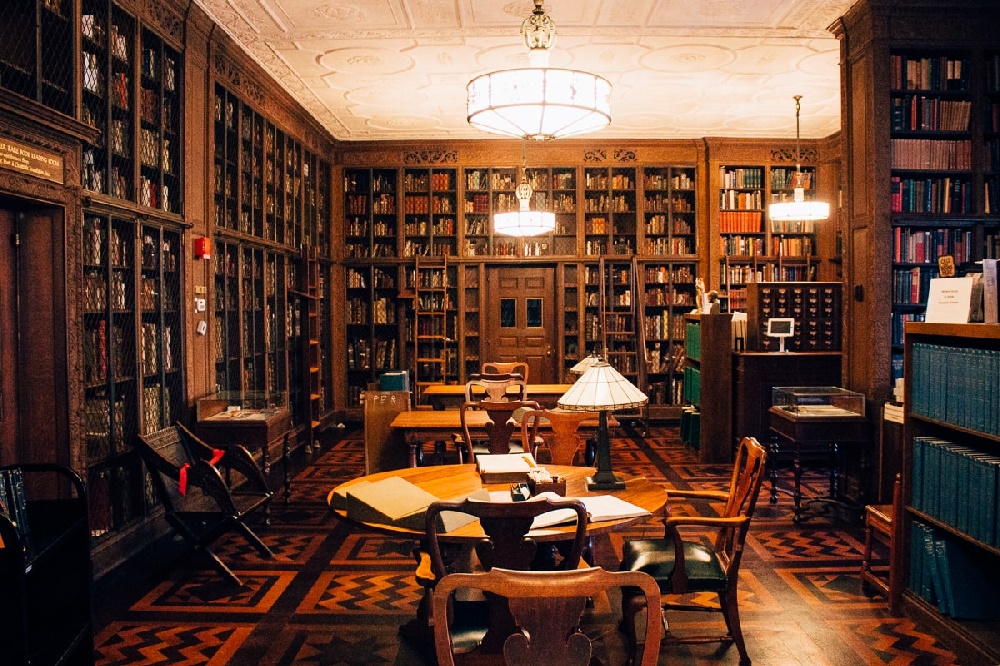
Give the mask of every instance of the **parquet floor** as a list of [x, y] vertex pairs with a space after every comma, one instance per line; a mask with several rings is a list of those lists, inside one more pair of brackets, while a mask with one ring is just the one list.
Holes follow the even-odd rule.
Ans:
[[[153, 664], [192, 665], [285, 666], [295, 664], [322, 666], [382, 664], [419, 665], [435, 663], [424, 648], [398, 636], [398, 627], [415, 614], [420, 592], [413, 579], [412, 542], [361, 532], [329, 515], [324, 499], [330, 488], [362, 472], [363, 449], [360, 431], [335, 431], [295, 475], [289, 506], [277, 505], [272, 526], [259, 532], [278, 557], [266, 562], [240, 540], [224, 539], [218, 551], [244, 581], [243, 588], [225, 584], [195, 558], [174, 565], [175, 542], [159, 543], [98, 583], [95, 607], [97, 628], [95, 661], [98, 666]], [[943, 645], [904, 617], [889, 616], [881, 598], [861, 595], [857, 574], [862, 546], [861, 526], [815, 517], [798, 526], [791, 522], [791, 500], [782, 494], [773, 506], [763, 492], [747, 543], [740, 583], [742, 626], [755, 666], [816, 665], [947, 665], [959, 663]], [[612, 443], [615, 470], [660, 480], [668, 488], [724, 488], [731, 470], [723, 466], [698, 464], [696, 454], [679, 443], [675, 428], [654, 428], [646, 438], [619, 436]], [[616, 628], [617, 608], [596, 608], [587, 632], [599, 638], [595, 652], [605, 665], [623, 663], [622, 638]], [[739, 663], [735, 648], [665, 645], [658, 663], [685, 666]], [[651, 521], [597, 543], [598, 564], [615, 567], [622, 539], [662, 534], [662, 526]], [[672, 632], [721, 623], [719, 614], [685, 613], [669, 619]], [[826, 476], [819, 471], [805, 475], [804, 488], [819, 495], [825, 490]]]

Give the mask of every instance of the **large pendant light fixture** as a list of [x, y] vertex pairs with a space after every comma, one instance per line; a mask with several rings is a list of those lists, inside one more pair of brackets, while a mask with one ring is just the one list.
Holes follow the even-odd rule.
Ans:
[[496, 71], [476, 77], [468, 83], [468, 122], [475, 127], [493, 133], [521, 138], [548, 139], [569, 136], [598, 130], [608, 125], [611, 119], [610, 108], [611, 84], [602, 77], [586, 72], [548, 67], [549, 49], [555, 44], [556, 30], [554, 22], [544, 13], [541, 0], [535, 0], [533, 14], [522, 23], [521, 33], [529, 50], [529, 68]]
[[796, 143], [795, 147], [796, 171], [793, 177], [793, 200], [770, 204], [768, 212], [771, 221], [813, 221], [824, 220], [829, 217], [829, 203], [805, 200], [803, 174], [801, 173], [800, 122], [801, 94], [794, 97], [796, 108]]
[[534, 191], [527, 178], [526, 167], [526, 153], [525, 142], [522, 140], [522, 161], [520, 181], [515, 193], [519, 206], [517, 210], [495, 214], [493, 219], [494, 233], [521, 237], [534, 236], [553, 232], [555, 228], [555, 214], [547, 211], [533, 211], [529, 209]]

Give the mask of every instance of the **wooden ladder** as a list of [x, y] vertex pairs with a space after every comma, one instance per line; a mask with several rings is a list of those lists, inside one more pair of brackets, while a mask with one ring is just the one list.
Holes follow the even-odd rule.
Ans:
[[[599, 304], [602, 340], [605, 360], [640, 389], [645, 391], [646, 381], [645, 342], [644, 328], [642, 324], [637, 285], [638, 265], [634, 255], [630, 259], [618, 261], [601, 256], [599, 264], [599, 274], [601, 285]], [[648, 406], [644, 406], [617, 413], [619, 417], [632, 417], [642, 422], [644, 434], [648, 428]]]

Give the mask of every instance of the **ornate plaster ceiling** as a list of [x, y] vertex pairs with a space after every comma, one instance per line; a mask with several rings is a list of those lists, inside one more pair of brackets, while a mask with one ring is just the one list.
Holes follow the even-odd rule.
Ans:
[[[557, 25], [558, 35], [550, 65], [590, 71], [608, 78], [614, 87], [611, 126], [587, 137], [658, 139], [795, 136], [794, 94], [802, 95], [801, 137], [820, 138], [839, 131], [839, 44], [827, 29], [855, 0], [546, 0], [544, 8]], [[519, 35], [520, 22], [532, 12], [532, 0], [195, 0], [199, 5], [338, 139], [343, 141], [492, 138], [466, 123], [466, 84], [473, 76], [491, 71], [527, 65], [527, 50]]]

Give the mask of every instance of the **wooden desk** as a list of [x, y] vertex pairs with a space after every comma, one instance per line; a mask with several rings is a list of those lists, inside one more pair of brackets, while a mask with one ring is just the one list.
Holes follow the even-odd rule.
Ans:
[[[402, 432], [405, 441], [409, 448], [409, 467], [418, 467], [420, 460], [422, 443], [428, 441], [440, 442], [450, 440], [452, 435], [462, 431], [460, 410], [419, 410], [399, 412], [389, 425], [394, 429]], [[485, 434], [485, 425], [489, 420], [487, 412], [478, 410], [467, 413], [467, 423], [471, 431]], [[546, 423], [539, 426], [546, 429], [550, 426]]]
[[[435, 410], [443, 410], [449, 408], [456, 409], [460, 407], [465, 398], [465, 385], [442, 385], [427, 386], [422, 390], [422, 394]], [[555, 407], [558, 400], [572, 385], [568, 384], [527, 384], [527, 400], [534, 400], [544, 407], [549, 408]]]
[[[839, 465], [841, 444], [863, 444], [869, 440], [870, 423], [867, 418], [859, 415], [830, 417], [814, 416], [800, 416], [777, 407], [771, 407], [768, 412], [771, 431], [792, 444], [793, 453], [794, 489], [779, 489], [776, 484], [777, 474], [775, 460], [769, 461], [771, 485], [771, 503], [777, 502], [777, 492], [789, 493], [794, 499], [794, 521], [799, 522], [801, 518], [801, 472], [802, 454], [829, 454], [830, 476], [829, 496], [818, 500], [840, 501]], [[771, 442], [769, 454], [776, 458], [780, 445], [775, 437]]]
[[[350, 480], [339, 485], [328, 494], [328, 503], [332, 502], [335, 494], [363, 481], [373, 482], [392, 477], [403, 478], [440, 499], [460, 499], [485, 488], [489, 490], [509, 490], [510, 484], [483, 484], [474, 464], [410, 468], [383, 472]], [[664, 487], [643, 477], [626, 478], [626, 488], [620, 491], [590, 492], [586, 491], [586, 478], [596, 472], [592, 467], [546, 465], [546, 469], [567, 480], [567, 497], [579, 497], [612, 494], [655, 515], [663, 509], [667, 500], [667, 492]], [[474, 543], [486, 535], [477, 521], [439, 536], [444, 541]], [[531, 531], [532, 537], [540, 541], [562, 541], [572, 536], [575, 528], [566, 524]], [[382, 533], [404, 537], [422, 538], [425, 532], [386, 524], [364, 522], [359, 525]], [[588, 536], [615, 531], [643, 519], [634, 517], [588, 524]], [[349, 520], [344, 510], [335, 509], [339, 517]]]

